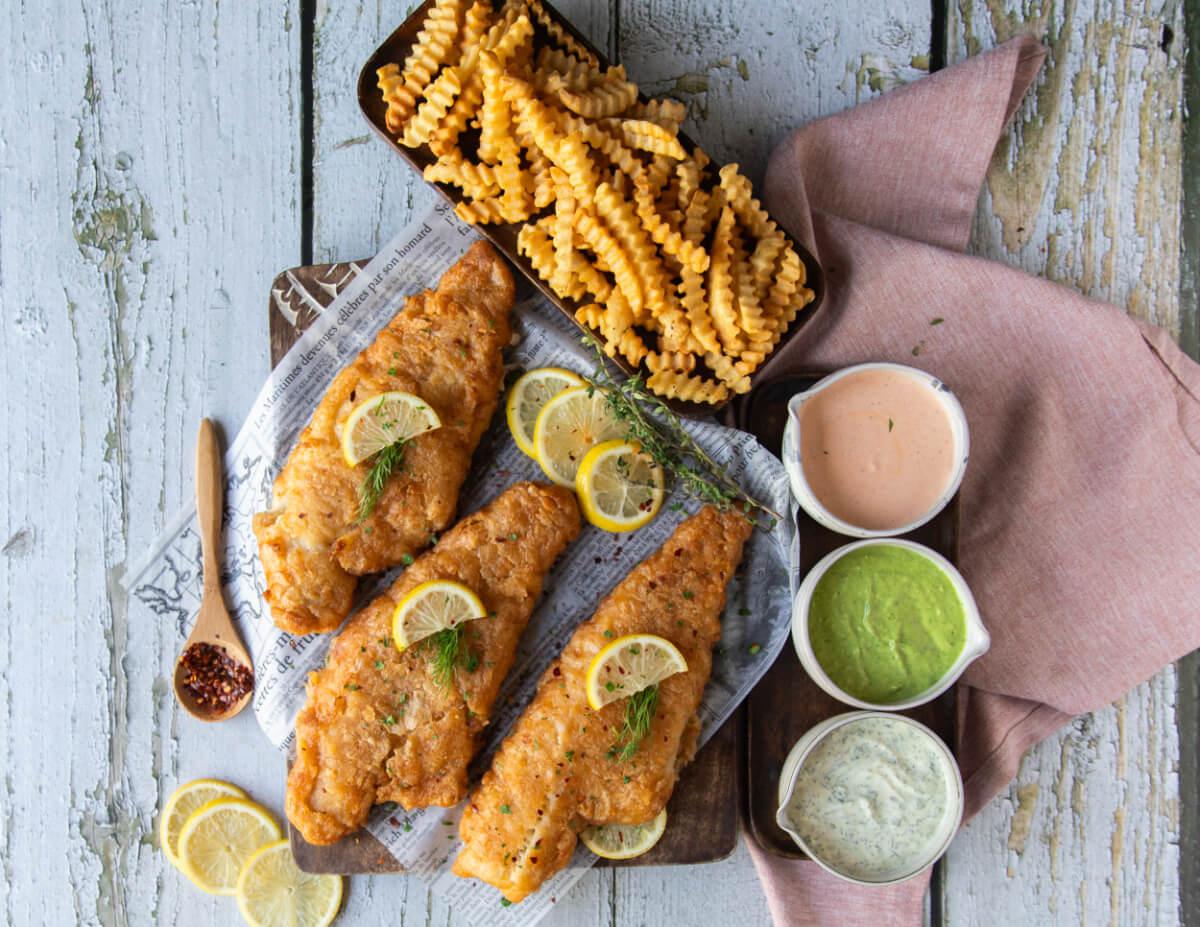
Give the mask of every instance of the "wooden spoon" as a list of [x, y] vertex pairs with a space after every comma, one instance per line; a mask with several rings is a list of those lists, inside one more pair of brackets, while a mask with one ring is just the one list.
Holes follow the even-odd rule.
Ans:
[[[203, 561], [203, 589], [201, 606], [194, 626], [175, 665], [174, 690], [179, 703], [195, 718], [208, 722], [224, 720], [238, 714], [250, 700], [253, 693], [253, 663], [240, 638], [225, 607], [221, 586], [218, 546], [221, 535], [223, 503], [222, 463], [214, 425], [210, 419], [201, 421], [197, 446], [196, 471], [197, 521], [201, 538]], [[194, 670], [196, 661], [208, 663], [215, 678], [202, 671], [199, 684], [214, 695], [212, 701], [201, 698], [185, 682]], [[240, 698], [229, 700], [227, 693], [237, 688], [233, 674], [243, 668], [249, 671], [249, 682]], [[191, 660], [184, 661], [193, 647]], [[232, 689], [220, 689], [227, 683]]]

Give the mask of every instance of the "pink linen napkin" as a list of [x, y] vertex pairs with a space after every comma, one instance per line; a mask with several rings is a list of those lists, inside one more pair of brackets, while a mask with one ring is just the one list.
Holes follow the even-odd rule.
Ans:
[[[1100, 707], [1200, 644], [1200, 369], [1182, 354], [1167, 333], [1053, 283], [962, 253], [992, 150], [1041, 66], [1046, 51], [1026, 36], [872, 102], [796, 130], [775, 149], [766, 172], [765, 198], [774, 215], [817, 253], [829, 277], [826, 304], [812, 324], [769, 363], [767, 376], [886, 359], [933, 371], [952, 387], [966, 410], [971, 430], [971, 460], [962, 489], [961, 564], [993, 639], [990, 653], [970, 668], [959, 691], [960, 760], [967, 789], [967, 816], [973, 815], [1011, 780], [1026, 749], [1078, 714]], [[776, 925], [919, 925], [924, 879], [886, 889], [859, 889], [828, 876], [814, 865], [771, 857], [748, 838]]]

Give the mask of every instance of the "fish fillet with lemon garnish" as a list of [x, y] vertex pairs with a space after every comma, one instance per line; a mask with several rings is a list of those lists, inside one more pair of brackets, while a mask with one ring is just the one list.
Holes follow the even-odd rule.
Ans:
[[[520, 901], [569, 862], [581, 830], [609, 825], [645, 825], [654, 840], [654, 823], [668, 802], [682, 767], [694, 757], [699, 735], [698, 708], [711, 671], [712, 651], [719, 639], [727, 585], [739, 563], [752, 526], [740, 514], [707, 507], [681, 524], [661, 548], [636, 567], [580, 626], [541, 679], [536, 694], [500, 748], [468, 804], [459, 825], [463, 847], [453, 866], [457, 875], [482, 879], [499, 889], [510, 902]], [[606, 843], [589, 833], [589, 847], [604, 849]]]
[[496, 409], [503, 377], [502, 349], [509, 343], [514, 284], [507, 266], [490, 245], [479, 242], [444, 274], [437, 289], [416, 294], [360, 355], [335, 377], [274, 483], [272, 508], [253, 518], [266, 582], [265, 596], [277, 626], [296, 634], [333, 631], [349, 613], [357, 576], [382, 571], [416, 555], [453, 521], [459, 493], [473, 454]]
[[288, 818], [311, 844], [329, 844], [361, 828], [374, 804], [393, 801], [408, 809], [457, 804], [467, 795], [467, 768], [489, 719], [497, 692], [514, 659], [518, 641], [538, 601], [548, 571], [580, 530], [580, 515], [573, 494], [560, 487], [520, 482], [446, 533], [433, 549], [418, 558], [387, 591], [358, 613], [333, 641], [325, 667], [308, 677], [307, 702], [296, 721], [297, 755], [288, 777], [286, 808]]

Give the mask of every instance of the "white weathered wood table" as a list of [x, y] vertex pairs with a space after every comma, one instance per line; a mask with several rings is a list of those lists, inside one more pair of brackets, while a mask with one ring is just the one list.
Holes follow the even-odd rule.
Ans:
[[[0, 16], [0, 368], [4, 380], [0, 427], [7, 444], [0, 481], [0, 764], [3, 768], [0, 889], [4, 924], [196, 925], [239, 921], [231, 900], [203, 897], [163, 860], [154, 832], [158, 802], [179, 781], [204, 774], [232, 778], [279, 812], [283, 770], [248, 714], [222, 727], [206, 728], [176, 710], [167, 675], [185, 629], [130, 623], [114, 568], [143, 552], [191, 494], [190, 462], [197, 422], [204, 413], [235, 429], [268, 370], [264, 302], [273, 273], [292, 264], [366, 255], [433, 195], [364, 126], [354, 100], [354, 78], [364, 55], [406, 15], [405, 5], [299, 0], [253, 3], [9, 2]], [[978, 212], [974, 249], [1116, 301], [1175, 330], [1194, 355], [1198, 349], [1194, 259], [1200, 235], [1181, 193], [1195, 185], [1195, 131], [1185, 123], [1185, 100], [1200, 93], [1185, 51], [1196, 25], [1180, 0], [905, 0], [861, 5], [773, 0], [574, 0], [560, 4], [650, 92], [672, 94], [689, 103], [692, 130], [719, 157], [740, 160], [757, 179], [771, 145], [792, 125], [846, 107], [1025, 30], [1045, 38], [1051, 59], [1012, 136], [1001, 145]], [[1172, 925], [1198, 922], [1196, 664], [1187, 660], [1031, 752], [1017, 781], [956, 840], [930, 906], [932, 923]], [[766, 923], [766, 906], [744, 848], [727, 861], [697, 868], [594, 871], [557, 908], [553, 924]], [[341, 924], [459, 924], [416, 880], [353, 878]]]

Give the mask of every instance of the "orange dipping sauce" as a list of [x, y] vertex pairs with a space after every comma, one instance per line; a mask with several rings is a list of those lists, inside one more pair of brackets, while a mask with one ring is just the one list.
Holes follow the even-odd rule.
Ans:
[[868, 369], [846, 375], [807, 397], [799, 407], [800, 458], [804, 476], [813, 494], [832, 515], [858, 528], [881, 531], [899, 529], [923, 518], [947, 490], [956, 470], [956, 442], [949, 411], [928, 383], [896, 370]]

